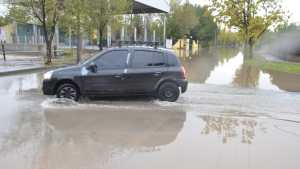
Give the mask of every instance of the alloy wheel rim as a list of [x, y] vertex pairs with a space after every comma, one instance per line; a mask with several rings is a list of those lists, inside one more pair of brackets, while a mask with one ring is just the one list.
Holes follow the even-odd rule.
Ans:
[[165, 97], [170, 98], [174, 96], [174, 95], [173, 91], [169, 89], [170, 90], [166, 90], [164, 93]]
[[75, 100], [75, 99], [77, 95], [77, 93], [75, 89], [71, 87], [65, 87], [61, 89], [59, 93], [59, 97], [62, 98], [66, 98], [70, 99]]

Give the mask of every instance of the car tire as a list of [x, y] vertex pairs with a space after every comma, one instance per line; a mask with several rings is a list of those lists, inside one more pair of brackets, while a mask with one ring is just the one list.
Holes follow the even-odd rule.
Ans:
[[159, 87], [158, 92], [158, 96], [159, 100], [164, 101], [173, 102], [177, 101], [178, 97], [179, 97], [180, 93], [179, 87], [174, 83], [170, 82], [165, 82], [167, 83], [164, 83]]
[[56, 97], [59, 98], [65, 98], [70, 99], [76, 101], [78, 101], [80, 96], [79, 91], [76, 86], [72, 84], [66, 83], [67, 84], [63, 84], [59, 86], [57, 91], [56, 93]]

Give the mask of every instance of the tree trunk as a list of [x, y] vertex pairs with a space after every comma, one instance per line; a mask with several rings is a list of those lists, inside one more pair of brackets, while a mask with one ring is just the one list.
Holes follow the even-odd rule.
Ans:
[[250, 39], [249, 39], [245, 41], [244, 48], [244, 55], [246, 59], [252, 59], [253, 57], [254, 44], [252, 40]]
[[44, 37], [46, 45], [46, 59], [45, 64], [48, 65], [52, 63], [52, 46], [53, 36], [50, 35], [49, 37], [49, 33], [50, 34], [47, 30], [46, 22], [44, 20], [43, 24], [43, 27]]
[[76, 62], [79, 63], [81, 59], [81, 55], [82, 45], [82, 41], [81, 34], [77, 32], [77, 50], [76, 54], [77, 52], [76, 58]]
[[249, 43], [249, 59], [252, 59], [253, 57], [254, 44], [251, 40]]
[[103, 42], [102, 44], [103, 38], [103, 30], [101, 29], [99, 29], [99, 50], [102, 51], [103, 49]]
[[52, 41], [51, 40], [47, 40], [46, 43], [46, 60], [45, 64], [49, 65], [50, 64], [52, 63]]

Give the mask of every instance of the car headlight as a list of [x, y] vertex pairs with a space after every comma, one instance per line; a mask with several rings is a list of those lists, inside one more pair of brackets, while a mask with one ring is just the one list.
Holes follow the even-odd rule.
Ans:
[[47, 80], [51, 79], [52, 76], [54, 71], [48, 71], [50, 72], [46, 72], [43, 77], [46, 81]]

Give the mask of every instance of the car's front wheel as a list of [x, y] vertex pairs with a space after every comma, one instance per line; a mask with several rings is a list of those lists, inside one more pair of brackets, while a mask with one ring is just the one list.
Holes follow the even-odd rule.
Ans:
[[79, 92], [75, 85], [67, 83], [68, 84], [63, 84], [59, 86], [57, 91], [56, 96], [58, 98], [65, 98], [70, 99], [75, 101], [79, 101], [78, 100], [80, 96]]
[[167, 82], [165, 83], [164, 83], [159, 87], [158, 92], [158, 98], [162, 101], [174, 102], [177, 101], [178, 98], [180, 94], [180, 92], [179, 88], [175, 83]]

